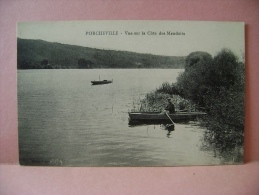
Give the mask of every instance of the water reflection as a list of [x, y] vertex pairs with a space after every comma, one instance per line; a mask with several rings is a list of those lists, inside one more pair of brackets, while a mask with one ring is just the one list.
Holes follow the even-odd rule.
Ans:
[[173, 138], [171, 136], [171, 132], [175, 130], [175, 128], [174, 124], [161, 124], [161, 128], [164, 130], [167, 130], [168, 131], [167, 136], [169, 138]]
[[142, 123], [134, 124], [134, 125], [129, 123], [129, 127], [134, 128], [132, 127], [136, 127], [147, 126], [147, 132], [148, 130], [150, 126], [150, 125], [154, 125], [154, 129], [156, 125], [160, 125], [160, 129], [163, 130], [169, 131], [168, 132], [165, 137], [172, 138], [171, 136], [171, 132], [174, 131], [175, 131], [175, 125], [173, 124], [162, 124], [164, 123], [160, 124], [146, 124]]

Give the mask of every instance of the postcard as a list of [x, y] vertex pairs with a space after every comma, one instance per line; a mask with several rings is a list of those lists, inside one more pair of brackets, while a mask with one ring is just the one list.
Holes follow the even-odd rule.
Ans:
[[216, 165], [235, 164], [242, 164], [244, 155], [245, 83], [245, 30], [243, 22], [178, 21], [156, 21], [105, 20], [101, 21], [66, 21], [18, 22], [17, 27], [17, 67], [19, 157], [20, 165], [37, 166], [137, 167]]

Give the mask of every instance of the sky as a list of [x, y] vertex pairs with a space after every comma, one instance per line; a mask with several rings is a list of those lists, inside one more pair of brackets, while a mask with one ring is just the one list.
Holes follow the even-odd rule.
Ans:
[[[84, 46], [93, 48], [118, 50], [169, 56], [186, 56], [192, 52], [197, 51], [204, 51], [210, 53], [213, 57], [224, 48], [231, 49], [237, 56], [241, 57], [244, 53], [245, 44], [244, 35], [244, 22], [217, 22], [195, 21], [160, 21], [156, 20], [136, 21], [129, 20], [119, 21], [120, 20], [108, 21], [100, 20], [98, 21], [57, 21], [35, 22], [19, 22], [17, 25], [17, 37], [25, 39], [36, 39], [67, 44]], [[107, 33], [107, 30], [115, 35], [95, 35], [102, 33]], [[165, 34], [160, 36], [160, 32]]]

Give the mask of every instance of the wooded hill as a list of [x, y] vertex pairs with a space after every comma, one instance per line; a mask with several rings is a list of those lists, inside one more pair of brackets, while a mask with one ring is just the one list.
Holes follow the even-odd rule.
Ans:
[[185, 60], [186, 57], [178, 56], [163, 56], [148, 54], [144, 54], [132, 52], [124, 51], [108, 50], [85, 47], [65, 44], [49, 42], [40, 40], [35, 40], [23, 39], [17, 38], [17, 65], [18, 69], [56, 69], [60, 68], [64, 69], [89, 68], [165, 68], [180, 69], [184, 68]]

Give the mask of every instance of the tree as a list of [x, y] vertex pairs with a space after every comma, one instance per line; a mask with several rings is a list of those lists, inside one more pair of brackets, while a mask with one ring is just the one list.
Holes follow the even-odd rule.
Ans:
[[205, 124], [208, 129], [205, 134], [204, 140], [211, 144], [212, 144], [222, 152], [236, 148], [243, 145], [244, 117], [244, 107], [245, 85], [245, 68], [244, 63], [238, 61], [238, 58], [229, 49], [224, 49], [213, 58], [205, 53], [201, 53], [195, 52], [190, 54], [186, 59], [186, 70], [178, 77], [176, 85], [181, 94], [201, 106], [205, 107], [208, 115]]
[[187, 71], [191, 68], [198, 68], [199, 66], [203, 66], [211, 62], [212, 61], [212, 57], [209, 53], [205, 52], [197, 51], [195, 52], [193, 52], [188, 55], [185, 60], [185, 68]]
[[87, 60], [86, 62], [87, 64], [87, 66], [90, 70], [93, 66], [93, 62], [89, 60]]
[[142, 58], [142, 63], [144, 68], [150, 68], [151, 66], [151, 62], [149, 58]]
[[212, 88], [217, 89], [221, 87], [228, 89], [237, 84], [240, 84], [240, 80], [243, 73], [242, 69], [244, 68], [244, 64], [239, 62], [237, 56], [234, 55], [234, 53], [227, 49], [224, 49], [216, 55], [213, 60], [213, 66], [211, 66], [209, 73], [208, 85]]
[[43, 59], [41, 62], [42, 67], [43, 66], [47, 66], [49, 62], [48, 61], [47, 59]]
[[49, 61], [47, 59], [43, 59], [41, 62], [41, 67], [44, 69], [53, 69], [54, 68], [50, 63], [49, 65]]
[[78, 67], [82, 69], [85, 69], [92, 68], [93, 63], [89, 60], [85, 60], [84, 58], [80, 58], [79, 60], [78, 58]]
[[32, 68], [32, 64], [31, 61], [27, 60], [23, 60], [23, 61], [20, 67], [18, 68], [24, 69], [28, 69]]
[[212, 64], [212, 56], [209, 54], [205, 52], [193, 52], [188, 55], [185, 62], [185, 71], [178, 76], [177, 81], [176, 88], [179, 93], [184, 97], [193, 101], [200, 106], [204, 106], [204, 101], [203, 97], [206, 93], [208, 89], [206, 84], [209, 78], [208, 71], [210, 68]]

